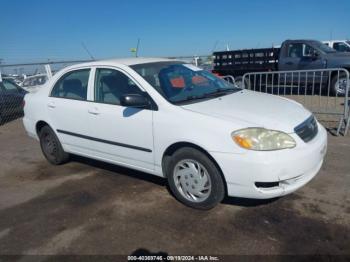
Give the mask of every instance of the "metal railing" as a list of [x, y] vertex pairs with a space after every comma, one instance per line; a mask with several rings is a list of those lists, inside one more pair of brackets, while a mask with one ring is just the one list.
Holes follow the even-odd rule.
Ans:
[[349, 73], [346, 69], [338, 68], [333, 69], [308, 70], [288, 71], [282, 71], [264, 72], [248, 73], [243, 76], [242, 83], [242, 88], [286, 97], [294, 100], [302, 104], [311, 111], [316, 114], [324, 116], [324, 121], [334, 121], [335, 117], [339, 123], [336, 130], [337, 135], [341, 134], [346, 135], [349, 129], [350, 114], [349, 111], [349, 92], [350, 88]]
[[236, 84], [235, 79], [234, 77], [230, 75], [225, 75], [227, 76], [221, 76], [221, 78], [230, 83], [235, 84]]

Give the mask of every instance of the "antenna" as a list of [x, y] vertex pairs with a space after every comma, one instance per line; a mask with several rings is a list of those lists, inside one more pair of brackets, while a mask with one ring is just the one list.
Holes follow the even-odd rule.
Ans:
[[85, 42], [81, 42], [81, 44], [84, 49], [93, 61], [94, 60], [96, 59], [94, 57], [87, 48], [85, 44], [83, 43]]
[[138, 38], [136, 50], [135, 56], [138, 57], [138, 54], [140, 42], [140, 38]]
[[330, 32], [330, 41], [334, 40], [333, 39], [333, 29], [331, 29]]
[[212, 54], [215, 50], [219, 42], [218, 39], [214, 44], [213, 49], [212, 47], [212, 52], [211, 52]]

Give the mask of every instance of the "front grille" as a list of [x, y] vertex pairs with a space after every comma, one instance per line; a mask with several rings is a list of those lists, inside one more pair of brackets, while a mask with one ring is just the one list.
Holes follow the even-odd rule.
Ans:
[[314, 116], [311, 116], [305, 121], [296, 127], [294, 129], [295, 133], [306, 143], [310, 141], [317, 135], [318, 131], [318, 126], [316, 120]]

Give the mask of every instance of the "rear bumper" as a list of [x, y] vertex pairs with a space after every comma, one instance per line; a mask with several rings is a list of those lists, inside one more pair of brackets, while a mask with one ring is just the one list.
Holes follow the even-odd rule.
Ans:
[[[297, 135], [293, 134], [293, 138], [297, 141], [297, 148], [276, 151], [262, 152], [248, 151], [244, 154], [239, 154], [211, 153], [221, 168], [227, 183], [228, 196], [232, 196], [249, 198], [264, 199], [282, 196], [293, 192], [305, 185], [317, 174], [322, 166], [324, 157], [327, 150], [327, 134], [325, 129], [319, 124], [319, 133], [313, 140], [308, 143], [304, 143]], [[272, 183], [272, 186], [262, 187], [257, 186], [256, 183]]]

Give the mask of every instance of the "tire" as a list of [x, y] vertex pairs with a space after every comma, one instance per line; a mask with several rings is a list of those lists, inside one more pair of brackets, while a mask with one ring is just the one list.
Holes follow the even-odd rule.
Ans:
[[[235, 80], [235, 82], [238, 87], [243, 89], [243, 78], [242, 76], [239, 76], [234, 78]], [[249, 80], [250, 79], [245, 78], [244, 83], [244, 87], [245, 89], [249, 89], [251, 88], [251, 84]]]
[[[339, 86], [338, 79], [338, 74], [336, 74], [332, 77], [331, 82], [331, 94], [335, 96], [345, 96], [345, 89], [341, 88], [342, 85]], [[346, 74], [343, 72], [342, 71], [339, 75], [339, 78], [340, 82], [345, 81], [346, 84]]]
[[225, 188], [222, 176], [220, 171], [214, 163], [202, 152], [193, 148], [186, 147], [178, 150], [171, 156], [166, 167], [166, 175], [170, 189], [177, 199], [184, 204], [190, 207], [197, 209], [207, 210], [212, 208], [222, 201], [225, 195]]
[[58, 138], [52, 129], [48, 126], [44, 126], [40, 131], [39, 137], [40, 141], [40, 143], [43, 154], [48, 161], [49, 162], [54, 165], [60, 165], [67, 162], [69, 159], [69, 154], [65, 152], [64, 151], [60, 142]]

